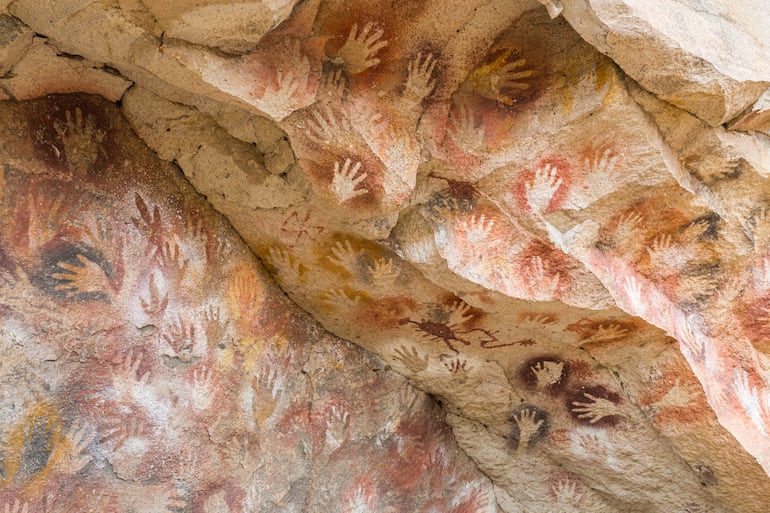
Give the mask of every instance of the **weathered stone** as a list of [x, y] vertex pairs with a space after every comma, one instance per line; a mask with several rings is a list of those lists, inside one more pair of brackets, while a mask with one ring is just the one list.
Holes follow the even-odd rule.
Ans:
[[25, 53], [32, 44], [34, 34], [32, 30], [22, 24], [18, 19], [6, 14], [0, 14], [0, 76], [4, 75], [23, 57]]
[[231, 2], [220, 0], [157, 0], [148, 4], [148, 8], [161, 27], [166, 37], [182, 39], [193, 43], [221, 49], [230, 52], [246, 52], [254, 48], [262, 36], [275, 27], [289, 15], [295, 4], [295, 0], [261, 0], [241, 2]]
[[82, 92], [97, 94], [113, 101], [119, 100], [131, 84], [115, 70], [74, 55], [63, 54], [50, 45], [43, 38], [34, 38], [20, 60], [13, 65], [11, 72], [0, 78], [0, 87], [11, 97], [18, 100], [32, 99], [48, 94]]
[[161, 163], [135, 138], [115, 107], [92, 96], [60, 96], [29, 102], [0, 104], [3, 167], [0, 209], [7, 222], [1, 231], [0, 290], [2, 294], [0, 336], [4, 358], [0, 367], [2, 459], [0, 463], [0, 504], [9, 511], [201, 511], [207, 513], [361, 511], [497, 511], [491, 484], [456, 446], [434, 402], [362, 350], [323, 331], [313, 320], [289, 303], [231, 229], [169, 165]]
[[[190, 475], [174, 477], [186, 494], [170, 510], [214, 512], [266, 511], [587, 512], [757, 513], [770, 501], [770, 400], [768, 184], [770, 155], [763, 95], [770, 81], [764, 11], [731, 2], [610, 0], [380, 1], [229, 2], [45, 1], [15, 0], [8, 11], [42, 37], [15, 48], [1, 83], [4, 96], [29, 99], [55, 91], [90, 91], [118, 101], [131, 126], [153, 151], [182, 170], [158, 163], [132, 139], [113, 143], [126, 124], [94, 98], [66, 97], [0, 107], [20, 114], [7, 124], [3, 146], [4, 213], [12, 220], [0, 258], [10, 318], [46, 320], [35, 333], [50, 345], [10, 347], [51, 383], [40, 394], [56, 407], [72, 375], [112, 373], [132, 343], [152, 373], [133, 399], [147, 411], [180, 419], [141, 438], [149, 447], [191, 444], [199, 450], [174, 463], [164, 448], [157, 460], [101, 440], [87, 449], [120, 497], [136, 496], [171, 479], [141, 480], [149, 461], [172, 473], [189, 463]], [[228, 314], [226, 347], [171, 347], [172, 334], [194, 326], [198, 343], [215, 315], [211, 305]], [[202, 397], [218, 401], [217, 421], [179, 409], [194, 402], [184, 388], [200, 380], [204, 363], [214, 381]], [[250, 432], [261, 444], [257, 456], [233, 466], [221, 453], [232, 430]], [[3, 449], [3, 475], [48, 475], [44, 452], [21, 457]], [[188, 180], [226, 219], [304, 315], [280, 295], [227, 226], [189, 192]], [[124, 253], [95, 250], [97, 242], [82, 225], [91, 218], [109, 220], [101, 242], [123, 240]], [[73, 395], [61, 419], [91, 418], [91, 397]], [[449, 429], [431, 402], [400, 386], [391, 369], [440, 400]], [[55, 310], [93, 305], [93, 315], [72, 325]], [[149, 320], [146, 306], [166, 296], [163, 319]], [[13, 478], [9, 489], [34, 503], [40, 496]], [[13, 412], [11, 446], [18, 448], [26, 430]], [[65, 259], [44, 258], [60, 241], [75, 247]], [[79, 296], [78, 285], [106, 284], [113, 292]], [[91, 483], [91, 469], [66, 481]], [[61, 77], [30, 64], [51, 62]], [[113, 401], [107, 380], [97, 397]], [[253, 408], [261, 384], [265, 409]], [[371, 352], [335, 340], [323, 328]], [[199, 469], [216, 469], [213, 485]], [[48, 278], [24, 282], [31, 270]], [[171, 402], [152, 388], [171, 389]], [[490, 483], [460, 453], [467, 452]], [[59, 474], [39, 481], [50, 489]], [[116, 82], [101, 83], [105, 69]], [[206, 437], [194, 431], [205, 421]]]
[[732, 130], [753, 131], [760, 131], [770, 135], [770, 88], [749, 108], [731, 121], [728, 125]]
[[730, 120], [755, 101], [770, 86], [770, 62], [766, 57], [770, 49], [770, 39], [765, 28], [770, 24], [770, 12], [744, 0], [730, 0], [726, 2], [665, 0], [654, 2], [643, 0], [562, 0], [564, 16], [581, 36], [617, 63], [628, 75], [662, 99], [694, 114], [708, 123], [715, 126]]

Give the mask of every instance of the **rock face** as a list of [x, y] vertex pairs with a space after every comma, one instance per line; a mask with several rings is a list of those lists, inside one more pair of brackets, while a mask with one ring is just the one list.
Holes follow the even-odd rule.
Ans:
[[113, 105], [92, 96], [60, 96], [28, 102], [0, 104], [4, 169], [2, 212], [8, 222], [2, 232], [2, 412], [0, 423], [3, 445], [0, 502], [10, 511], [274, 512], [331, 511], [497, 511], [491, 483], [457, 447], [435, 403], [365, 352], [330, 335], [285, 298], [229, 226], [181, 178], [172, 166], [162, 163], [138, 141]]
[[[9, 413], [3, 417], [3, 481], [10, 506], [51, 509], [52, 496], [122, 511], [319, 511], [757, 513], [770, 501], [770, 269], [770, 143], [767, 119], [770, 67], [766, 12], [739, 2], [608, 0], [530, 0], [383, 2], [311, 0], [300, 2], [66, 2], [15, 0], [0, 19], [2, 115], [3, 216], [13, 222], [2, 233], [4, 343], [13, 357], [2, 367]], [[131, 129], [113, 106], [89, 96], [40, 96], [77, 90], [117, 101]], [[441, 409], [391, 372], [441, 400]], [[92, 495], [57, 491], [84, 482]], [[158, 155], [162, 164], [133, 138], [131, 128]], [[255, 254], [291, 300], [269, 282]], [[188, 181], [209, 203], [193, 196]]]
[[699, 1], [662, 0], [654, 3], [643, 0], [560, 0], [564, 7], [563, 14], [578, 33], [604, 54], [610, 57], [633, 79], [663, 100], [692, 113], [714, 126], [727, 122], [753, 103], [770, 86], [770, 62], [767, 58], [770, 42], [765, 29], [770, 21], [770, 12], [747, 0]]

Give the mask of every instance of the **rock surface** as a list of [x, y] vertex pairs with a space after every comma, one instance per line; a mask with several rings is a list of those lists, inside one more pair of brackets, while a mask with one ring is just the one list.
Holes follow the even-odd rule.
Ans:
[[[168, 488], [178, 511], [273, 511], [421, 511], [757, 513], [770, 501], [770, 304], [770, 183], [770, 154], [765, 99], [770, 82], [766, 11], [738, 2], [671, 1], [654, 7], [640, 0], [531, 0], [380, 2], [313, 0], [287, 2], [122, 2], [9, 2], [0, 63], [9, 69], [0, 86], [8, 99], [24, 100], [52, 93], [83, 91], [116, 100], [135, 133], [162, 159], [177, 164], [184, 178], [139, 150], [113, 149], [115, 133], [132, 138], [116, 113], [88, 96], [1, 104], [10, 117], [3, 145], [6, 216], [14, 221], [5, 236], [5, 261], [9, 317], [27, 319], [73, 305], [93, 313], [87, 324], [125, 319], [113, 329], [74, 327], [44, 330], [54, 346], [84, 340], [85, 349], [18, 351], [30, 369], [48, 376], [46, 408], [60, 408], [60, 387], [68, 401], [65, 413], [11, 414], [3, 480], [31, 502], [46, 494], [17, 476], [25, 442], [45, 418], [58, 429], [89, 421], [87, 432], [104, 436], [91, 406], [115, 390], [114, 382], [67, 377], [128, 367], [139, 381], [128, 391], [146, 410], [178, 419], [135, 447], [163, 446], [156, 456], [128, 457], [109, 436], [75, 458], [90, 465], [75, 481], [112, 467], [115, 477]], [[109, 241], [144, 235], [145, 250], [110, 255], [78, 222], [59, 219], [68, 208], [81, 220], [110, 219]], [[292, 300], [324, 327], [316, 327], [270, 285], [227, 227], [186, 192], [185, 178], [228, 221]], [[202, 447], [200, 459], [155, 473], [169, 438]], [[215, 402], [220, 424], [196, 414], [182, 382], [196, 384], [217, 377], [196, 397]], [[249, 431], [263, 449], [236, 465], [219, 453]], [[205, 324], [222, 322], [227, 311], [225, 347], [203, 347]], [[432, 403], [399, 384], [390, 368], [442, 402], [448, 429]], [[198, 342], [175, 348], [169, 342], [195, 327]], [[117, 495], [138, 493], [107, 476], [104, 486]], [[208, 466], [218, 469], [222, 483], [189, 470]], [[78, 193], [105, 199], [92, 210]], [[168, 312], [157, 322], [147, 318], [154, 305]], [[46, 253], [69, 243], [67, 258]], [[324, 329], [371, 352], [337, 342]], [[445, 430], [485, 475], [471, 466]], [[56, 474], [39, 482], [58, 487]], [[83, 382], [84, 396], [67, 392]], [[117, 259], [126, 262], [118, 285]], [[256, 407], [259, 387], [266, 409]]]
[[58, 96], [29, 102], [0, 104], [4, 166], [2, 216], [12, 221], [2, 231], [2, 324], [0, 336], [4, 358], [0, 370], [2, 451], [0, 505], [13, 512], [156, 512], [454, 511], [498, 512], [491, 483], [457, 447], [435, 403], [369, 354], [330, 335], [285, 298], [231, 228], [185, 183], [172, 166], [159, 161], [131, 132], [115, 106], [92, 96]]
[[580, 34], [600, 51], [611, 58], [632, 78], [662, 99], [697, 116], [715, 126], [730, 120], [750, 105], [767, 89], [770, 78], [770, 62], [767, 58], [770, 42], [766, 29], [770, 21], [770, 12], [747, 0], [701, 1], [662, 0], [655, 2], [640, 0], [561, 0], [564, 15]]

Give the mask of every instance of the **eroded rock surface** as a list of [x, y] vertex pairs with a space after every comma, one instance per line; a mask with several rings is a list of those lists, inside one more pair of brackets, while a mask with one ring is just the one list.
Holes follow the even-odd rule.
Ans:
[[[532, 0], [385, 2], [338, 1], [153, 3], [49, 2], [18, 0], [8, 5], [1, 91], [14, 100], [79, 89], [117, 100], [133, 129], [160, 158], [177, 163], [186, 178], [232, 225], [293, 301], [331, 332], [368, 350], [416, 386], [440, 398], [456, 441], [494, 485], [494, 502], [482, 481], [420, 511], [593, 512], [758, 512], [770, 500], [770, 364], [767, 347], [770, 141], [765, 133], [770, 63], [762, 13], [740, 2], [665, 2], [666, 8], [632, 0]], [[47, 176], [52, 160], [66, 166], [75, 185], [109, 162], [107, 175], [126, 176], [132, 157], [112, 158], [104, 134], [84, 111], [62, 108], [52, 133], [9, 128], [9, 135], [44, 146], [45, 159], [31, 142], [7, 145], [6, 181], [34, 155], [43, 160], [35, 173]], [[361, 394], [389, 394], [362, 365], [351, 375], [331, 372], [323, 400], [316, 386], [300, 385], [288, 395], [310, 402], [310, 424], [318, 404], [363, 404], [342, 383], [361, 385]], [[152, 201], [128, 195], [108, 208], [132, 210], [131, 231], [159, 223], [152, 207], [177, 197], [157, 184]], [[354, 508], [344, 490], [307, 487], [304, 497], [339, 502], [343, 511], [403, 511], [398, 485], [392, 498]], [[222, 266], [214, 278], [185, 269], [189, 289], [211, 279], [224, 285], [262, 275], [255, 265], [242, 271], [235, 256], [212, 256]], [[194, 253], [175, 231], [161, 233], [145, 261], [180, 265]], [[363, 413], [372, 431], [349, 438], [359, 453], [383, 447], [384, 434], [407, 421]], [[272, 362], [277, 313], [259, 323], [260, 355]], [[279, 345], [310, 353], [299, 368], [331, 369], [306, 349], [307, 331]], [[400, 463], [427, 444], [399, 432], [398, 452], [384, 457]], [[264, 471], [283, 476], [325, 463], [298, 457]], [[272, 423], [270, 432], [281, 439], [327, 428]], [[428, 404], [400, 397], [392, 407], [436, 419]], [[221, 296], [232, 310], [229, 330], [250, 316]], [[167, 281], [151, 284], [144, 266], [145, 294], [161, 295]], [[337, 354], [343, 367], [364, 357], [349, 348]], [[425, 496], [444, 478], [419, 474]], [[25, 206], [8, 206], [15, 225], [25, 226]], [[61, 78], [38, 70], [38, 61], [62, 70]], [[247, 395], [222, 401], [230, 409], [250, 400]], [[177, 224], [196, 218], [179, 205]], [[234, 381], [252, 379], [242, 370], [229, 369]], [[100, 295], [75, 299], [125, 304]], [[276, 501], [278, 492], [256, 493], [261, 501]], [[372, 483], [396, 478], [373, 470]], [[39, 207], [56, 215], [61, 203]], [[304, 503], [307, 512], [327, 503]], [[163, 175], [157, 164], [145, 176]], [[140, 328], [156, 324], [132, 320]]]
[[756, 101], [768, 87], [770, 78], [770, 60], [766, 58], [770, 45], [770, 39], [765, 28], [770, 22], [770, 12], [747, 0], [701, 1], [662, 0], [654, 3], [641, 0], [557, 0], [563, 7], [562, 13], [585, 39], [611, 58], [632, 78], [664, 100], [690, 112], [712, 125], [718, 125], [730, 120]]
[[2, 380], [0, 503], [9, 512], [172, 512], [445, 511], [497, 511], [492, 485], [456, 445], [435, 403], [364, 351], [329, 334], [285, 298], [231, 228], [184, 181], [173, 166], [160, 162], [132, 133], [116, 108], [105, 100], [82, 95], [0, 104], [3, 154], [2, 216], [9, 221], [0, 232]]

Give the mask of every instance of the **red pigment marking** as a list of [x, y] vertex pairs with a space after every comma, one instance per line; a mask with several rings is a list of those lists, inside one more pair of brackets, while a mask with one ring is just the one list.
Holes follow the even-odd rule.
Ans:
[[754, 347], [763, 352], [770, 352], [770, 294], [767, 293], [759, 297], [749, 300], [742, 304], [737, 304], [733, 309], [733, 315], [737, 318], [745, 336], [749, 339]]
[[360, 309], [357, 313], [357, 319], [364, 325], [371, 325], [382, 328], [394, 328], [401, 324], [400, 320], [410, 312], [416, 311], [419, 306], [413, 298], [405, 297], [387, 297], [385, 298], [379, 298], [375, 301], [373, 301], [364, 309]]
[[563, 430], [554, 431], [549, 434], [549, 439], [555, 442], [566, 442], [571, 440], [571, 431], [566, 429], [561, 429]]
[[513, 182], [508, 185], [510, 191], [512, 196], [515, 200], [515, 207], [521, 212], [532, 212], [526, 198], [526, 184], [531, 183], [534, 181], [537, 170], [543, 168], [547, 165], [557, 169], [556, 174], [562, 181], [559, 187], [555, 192], [545, 212], [549, 213], [560, 209], [566, 199], [570, 188], [573, 182], [572, 171], [572, 167], [569, 161], [566, 157], [553, 155], [543, 158], [533, 164], [531, 167], [527, 168], [516, 176]]

